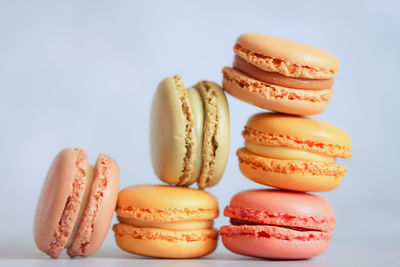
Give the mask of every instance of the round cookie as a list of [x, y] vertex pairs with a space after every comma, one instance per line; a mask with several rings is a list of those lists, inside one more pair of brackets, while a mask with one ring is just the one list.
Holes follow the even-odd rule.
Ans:
[[346, 132], [330, 124], [314, 119], [275, 113], [259, 113], [249, 119], [242, 133], [245, 139], [245, 148], [241, 148], [237, 152], [241, 172], [248, 178], [258, 183], [278, 188], [297, 191], [320, 192], [330, 191], [336, 188], [340, 183], [347, 170], [345, 166], [335, 164], [336, 157], [351, 158], [351, 140]]
[[302, 115], [320, 114], [327, 106], [332, 94], [333, 79], [337, 74], [340, 64], [336, 57], [325, 50], [302, 43], [279, 37], [254, 33], [247, 33], [239, 36], [233, 49], [236, 55], [232, 68], [226, 66], [223, 70], [223, 87], [230, 94], [244, 101], [265, 109], [291, 114]]
[[189, 258], [205, 256], [215, 250], [218, 240], [218, 231], [212, 228], [214, 218], [218, 217], [218, 204], [215, 197], [205, 191], [173, 186], [132, 186], [121, 191], [118, 198], [117, 211], [118, 219], [120, 223], [113, 226], [117, 243], [120, 248], [128, 252], [141, 255], [164, 258]]
[[322, 254], [329, 246], [331, 235], [330, 231], [335, 228], [336, 223], [332, 206], [326, 200], [314, 195], [296, 192], [276, 190], [248, 190], [236, 194], [224, 211], [224, 215], [231, 218], [231, 225], [222, 226], [220, 230], [223, 243], [225, 247], [235, 253], [250, 256], [274, 259], [307, 259]]
[[221, 179], [227, 162], [229, 147], [229, 113], [227, 101], [222, 88], [215, 83], [207, 81], [201, 81], [192, 88], [185, 88], [181, 76], [176, 75], [161, 81], [154, 96], [151, 114], [151, 140], [150, 138], [152, 162], [155, 173], [161, 180], [167, 183], [182, 186], [188, 186], [197, 181], [199, 188], [203, 189], [214, 185]]
[[95, 253], [101, 245], [108, 231], [112, 218], [116, 203], [119, 187], [119, 172], [117, 163], [105, 154], [100, 154], [94, 168], [88, 163], [86, 152], [81, 148], [71, 149], [67, 148], [61, 151], [56, 157], [51, 165], [43, 185], [36, 211], [34, 223], [34, 239], [38, 248], [53, 258], [58, 258], [64, 248], [68, 248], [68, 255], [72, 257], [77, 256], [89, 256]]

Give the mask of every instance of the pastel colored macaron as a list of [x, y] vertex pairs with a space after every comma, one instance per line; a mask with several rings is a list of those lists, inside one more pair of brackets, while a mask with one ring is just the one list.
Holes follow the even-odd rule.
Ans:
[[185, 87], [181, 76], [175, 75], [160, 82], [154, 95], [151, 113], [151, 137], [150, 141], [152, 162], [155, 173], [164, 182], [175, 185], [184, 186], [189, 186], [197, 181], [199, 188], [203, 189], [215, 185], [221, 178], [225, 169], [228, 156], [230, 131], [229, 126], [229, 112], [226, 97], [222, 88], [214, 82], [202, 81], [190, 88]]
[[126, 188], [120, 192], [116, 211], [120, 223], [113, 226], [117, 243], [120, 248], [128, 252], [140, 255], [164, 258], [189, 258], [205, 256], [215, 250], [218, 240], [218, 231], [213, 228], [213, 219], [218, 216], [218, 204], [214, 196], [202, 190], [191, 189], [183, 187], [167, 186], [147, 186], [134, 186]]
[[279, 37], [255, 33], [247, 33], [238, 37], [234, 49], [235, 57], [232, 68], [228, 67], [223, 68], [223, 86], [228, 93], [244, 101], [265, 109], [284, 113], [300, 115], [309, 115], [318, 114], [324, 111], [333, 94], [331, 88], [340, 65], [338, 59], [328, 51], [299, 42]]
[[328, 249], [331, 238], [330, 230], [334, 230], [336, 223], [333, 208], [326, 200], [314, 195], [299, 192], [275, 190], [251, 190], [238, 193], [231, 200], [230, 205], [225, 208], [224, 215], [230, 218], [231, 225], [222, 226], [220, 230], [223, 243], [225, 247], [235, 253], [250, 256], [274, 259], [307, 259], [321, 254]]
[[337, 156], [348, 159], [352, 157], [351, 146], [351, 140], [348, 134], [339, 128], [321, 121], [309, 118], [273, 113], [259, 113], [249, 119], [242, 134], [245, 139], [245, 147], [238, 150], [237, 153], [241, 172], [248, 178], [258, 183], [282, 189], [310, 192], [322, 192], [334, 190], [340, 183], [347, 170], [345, 166], [335, 164]]
[[88, 163], [87, 154], [83, 149], [78, 148], [72, 149], [68, 148], [61, 151], [56, 157], [51, 165], [43, 185], [36, 212], [34, 223], [34, 240], [39, 249], [53, 258], [58, 258], [65, 247], [70, 257], [80, 256], [89, 256], [95, 253], [100, 247], [108, 231], [116, 205], [119, 188], [119, 171], [117, 163], [111, 158], [104, 154], [100, 154], [94, 168]]

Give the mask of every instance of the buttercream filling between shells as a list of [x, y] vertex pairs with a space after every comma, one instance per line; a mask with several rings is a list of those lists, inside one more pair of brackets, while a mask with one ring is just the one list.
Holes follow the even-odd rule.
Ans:
[[239, 44], [235, 44], [234, 49], [235, 54], [242, 58], [246, 58], [248, 62], [250, 62], [254, 65], [266, 71], [274, 72], [278, 72], [285, 76], [292, 77], [298, 77], [310, 79], [322, 79], [331, 78], [336, 76], [338, 69], [314, 68], [310, 66], [300, 65], [291, 63], [280, 59], [274, 58], [257, 53], [253, 52]]
[[333, 157], [324, 155], [312, 152], [309, 152], [295, 149], [281, 146], [267, 145], [263, 145], [254, 143], [246, 140], [245, 145], [246, 149], [255, 154], [265, 157], [279, 159], [303, 160], [308, 161], [315, 161], [330, 164], [334, 164], [337, 158]]
[[312, 89], [316, 90], [321, 89], [329, 89], [333, 86], [334, 79], [309, 79], [288, 77], [276, 72], [271, 72], [265, 71], [247, 62], [243, 59], [238, 56], [235, 56], [233, 64], [233, 68], [249, 76], [261, 81], [268, 83], [290, 88], [297, 89], [301, 89], [305, 90]]
[[300, 101], [318, 103], [328, 103], [332, 95], [332, 89], [314, 90], [308, 90], [296, 89], [288, 88], [277, 85], [270, 84], [265, 82], [259, 81], [250, 77], [245, 74], [234, 69], [227, 67], [223, 67], [223, 74], [224, 82], [229, 82], [235, 84], [241, 88], [245, 89], [250, 93], [266, 99], [281, 99], [289, 101]]

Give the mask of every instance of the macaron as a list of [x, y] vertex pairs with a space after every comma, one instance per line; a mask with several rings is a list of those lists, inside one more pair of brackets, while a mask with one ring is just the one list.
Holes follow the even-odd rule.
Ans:
[[232, 252], [249, 256], [276, 259], [307, 259], [321, 254], [328, 249], [331, 238], [331, 232], [335, 227], [336, 223], [332, 206], [323, 198], [313, 195], [299, 192], [275, 190], [250, 190], [238, 193], [231, 200], [230, 205], [225, 208], [224, 215], [230, 218], [231, 225], [221, 226], [220, 231], [224, 246]]
[[116, 211], [120, 223], [113, 226], [116, 242], [121, 249], [134, 254], [163, 258], [191, 258], [204, 256], [214, 251], [218, 241], [218, 231], [213, 228], [213, 219], [218, 216], [218, 206], [216, 198], [206, 191], [174, 186], [144, 186], [134, 186], [126, 188], [119, 193], [118, 202]]
[[244, 101], [265, 109], [284, 113], [300, 115], [308, 115], [319, 114], [325, 110], [332, 95], [332, 86], [340, 65], [338, 59], [327, 51], [310, 45], [280, 37], [255, 33], [247, 33], [238, 37], [234, 49], [235, 56], [232, 68], [228, 67], [223, 68], [223, 86], [228, 93]]
[[347, 133], [339, 128], [327, 123], [314, 119], [275, 113], [259, 113], [249, 119], [242, 134], [245, 140], [245, 147], [238, 150], [237, 153], [241, 172], [248, 178], [258, 183], [282, 189], [310, 192], [322, 192], [334, 190], [340, 183], [347, 170], [345, 166], [335, 164], [337, 156], [348, 159], [352, 157], [351, 144], [351, 139]]
[[228, 157], [230, 132], [229, 127], [229, 110], [225, 94], [222, 88], [214, 82], [202, 81], [190, 88], [185, 88], [181, 75], [176, 75], [161, 81], [157, 88], [153, 100], [151, 114], [151, 128], [150, 140], [152, 164], [156, 175], [163, 181], [169, 184], [181, 186], [188, 186], [196, 182], [201, 189], [217, 184], [223, 175]]
[[109, 229], [116, 204], [119, 187], [119, 171], [117, 163], [111, 158], [104, 154], [100, 154], [94, 167], [89, 164], [86, 152], [80, 148], [61, 150], [52, 163], [45, 179], [37, 207], [34, 222], [34, 240], [39, 249], [53, 258], [58, 258], [65, 247], [70, 257], [80, 256], [89, 256], [95, 253], [100, 247]]

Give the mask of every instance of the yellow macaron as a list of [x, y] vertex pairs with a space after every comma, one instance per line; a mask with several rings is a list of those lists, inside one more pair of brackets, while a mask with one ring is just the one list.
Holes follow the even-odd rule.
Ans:
[[181, 75], [176, 75], [161, 81], [157, 88], [153, 100], [151, 114], [151, 138], [150, 143], [153, 168], [157, 176], [163, 181], [167, 183], [182, 186], [189, 186], [197, 181], [199, 188], [203, 189], [215, 185], [222, 177], [227, 162], [229, 145], [229, 113], [227, 100], [223, 89], [215, 83], [207, 81], [202, 81], [190, 88], [185, 88]]

